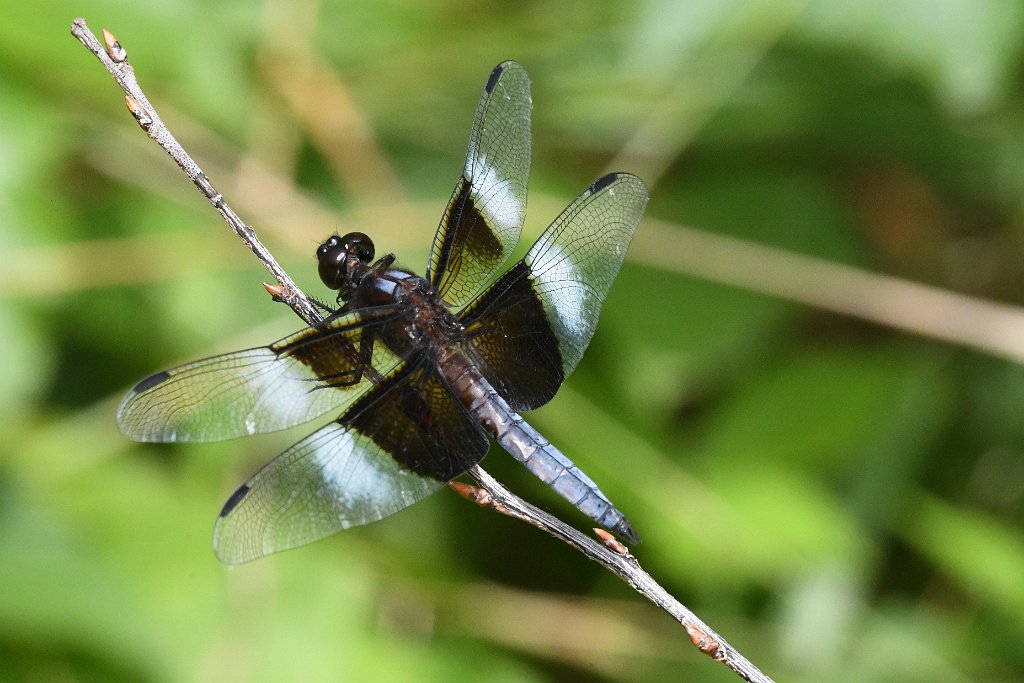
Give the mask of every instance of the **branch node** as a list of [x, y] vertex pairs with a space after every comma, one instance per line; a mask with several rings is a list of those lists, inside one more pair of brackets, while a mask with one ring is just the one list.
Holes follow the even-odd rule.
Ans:
[[148, 134], [154, 121], [149, 112], [141, 105], [139, 101], [129, 94], [125, 99], [127, 107], [142, 129]]
[[284, 301], [287, 290], [287, 288], [280, 284], [271, 284], [263, 282], [263, 286], [275, 302], [280, 302]]
[[483, 507], [490, 507], [495, 506], [495, 502], [491, 494], [484, 489], [462, 482], [454, 481], [449, 483], [449, 487], [456, 493], [464, 498], [477, 505]]
[[716, 661], [721, 661], [725, 659], [726, 653], [721, 647], [719, 642], [697, 626], [690, 624], [685, 626], [687, 633], [696, 648]]
[[127, 58], [126, 50], [122, 47], [113, 34], [107, 29], [103, 27], [102, 32], [106, 47], [106, 51], [111, 60], [117, 63], [124, 62]]
[[624, 557], [631, 557], [627, 547], [622, 543], [612, 534], [605, 529], [597, 528], [593, 528], [594, 533], [603, 544], [613, 552]]
[[200, 190], [218, 210], [222, 209], [224, 204], [224, 199], [222, 194], [218, 192], [204, 172], [198, 171], [194, 181], [197, 186]]

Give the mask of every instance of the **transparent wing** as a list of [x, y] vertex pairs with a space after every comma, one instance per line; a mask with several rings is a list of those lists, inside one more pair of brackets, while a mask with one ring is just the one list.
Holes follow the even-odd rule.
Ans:
[[486, 378], [495, 386], [515, 411], [532, 410], [550, 400], [566, 377], [575, 369], [594, 334], [604, 300], [618, 272], [647, 203], [648, 189], [638, 177], [623, 173], [612, 173], [597, 180], [560, 214], [522, 259], [490, 287], [461, 316], [470, 337], [468, 344]]
[[531, 107], [530, 82], [523, 66], [507, 60], [492, 71], [477, 106], [464, 167], [444, 213], [432, 245], [426, 278], [453, 307], [458, 308], [469, 302], [493, 277], [496, 272], [506, 261], [518, 242], [526, 212], [527, 190], [531, 159], [530, 122]]
[[127, 437], [141, 441], [213, 441], [283, 429], [309, 420], [329, 411], [343, 409], [377, 384], [402, 361], [381, 343], [372, 343], [381, 326], [394, 318], [394, 310], [365, 309], [346, 314], [319, 327], [308, 328], [268, 346], [210, 357], [155, 374], [139, 382], [123, 399], [117, 413], [118, 426]]
[[342, 529], [374, 522], [408, 506], [429, 495], [482, 459], [489, 445], [484, 433], [427, 363], [415, 368], [402, 367], [379, 389], [368, 394], [345, 415], [278, 455], [231, 496], [221, 513], [214, 531], [214, 548], [219, 559], [226, 564], [241, 564], [271, 553], [310, 543]]

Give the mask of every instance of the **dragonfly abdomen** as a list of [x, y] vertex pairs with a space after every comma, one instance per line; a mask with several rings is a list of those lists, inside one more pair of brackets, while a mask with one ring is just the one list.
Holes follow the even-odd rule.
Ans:
[[603, 527], [634, 543], [639, 542], [639, 537], [625, 516], [615, 507], [586, 474], [514, 411], [473, 365], [465, 359], [462, 364], [448, 361], [440, 366], [449, 369], [446, 378], [466, 407], [498, 443], [537, 477], [550, 486], [578, 509]]
[[[550, 486], [578, 509], [603, 527], [632, 543], [639, 542], [639, 537], [628, 520], [599, 489], [595, 482], [520, 416], [506, 408], [509, 419], [508, 428], [499, 434], [492, 434], [499, 444], [536, 476]], [[493, 397], [504, 403], [500, 396]]]

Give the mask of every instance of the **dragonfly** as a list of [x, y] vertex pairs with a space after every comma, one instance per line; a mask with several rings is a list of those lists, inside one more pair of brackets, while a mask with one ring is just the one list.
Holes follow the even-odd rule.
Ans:
[[315, 541], [341, 530], [378, 521], [436, 492], [480, 462], [489, 449], [491, 439], [591, 519], [628, 542], [640, 541], [630, 522], [587, 475], [519, 415], [548, 403], [579, 363], [595, 331], [601, 309], [649, 200], [646, 185], [633, 174], [613, 172], [597, 179], [561, 212], [522, 258], [503, 270], [519, 240], [525, 215], [531, 158], [531, 93], [529, 76], [520, 64], [506, 60], [491, 71], [475, 111], [465, 163], [436, 231], [423, 277], [396, 265], [393, 253], [376, 258], [372, 238], [360, 232], [331, 236], [317, 248], [319, 277], [338, 299], [323, 321], [269, 345], [206, 358], [161, 371], [138, 382], [123, 398], [116, 417], [125, 436], [142, 442], [210, 442], [286, 429], [328, 414], [336, 417], [271, 460], [227, 499], [214, 526], [214, 551], [221, 562], [232, 566]]

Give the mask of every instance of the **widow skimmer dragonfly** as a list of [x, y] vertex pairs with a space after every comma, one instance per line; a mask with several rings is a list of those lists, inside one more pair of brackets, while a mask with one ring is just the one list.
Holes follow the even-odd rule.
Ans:
[[317, 250], [320, 277], [343, 304], [323, 321], [270, 345], [206, 358], [157, 373], [135, 384], [121, 402], [117, 417], [122, 433], [139, 441], [214, 441], [284, 429], [331, 411], [339, 416], [273, 459], [230, 496], [220, 513], [214, 532], [214, 549], [221, 562], [234, 565], [314, 541], [340, 530], [382, 519], [436, 491], [480, 461], [489, 449], [488, 435], [585, 514], [628, 541], [640, 540], [629, 522], [586, 475], [517, 414], [546, 404], [579, 362], [594, 333], [602, 303], [620, 267], [648, 200], [646, 185], [634, 175], [613, 172], [595, 181], [557, 217], [523, 258], [498, 275], [519, 240], [525, 213], [530, 159], [530, 81], [522, 66], [509, 60], [492, 70], [477, 107], [464, 166], [434, 238], [424, 278], [395, 266], [392, 253], [375, 260], [373, 242], [362, 232], [330, 237]]

